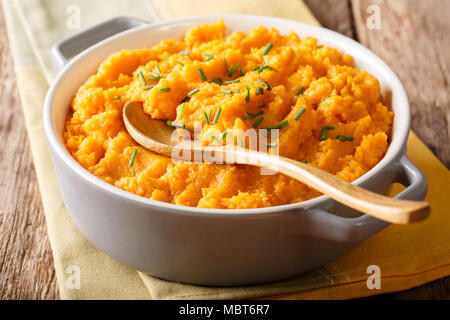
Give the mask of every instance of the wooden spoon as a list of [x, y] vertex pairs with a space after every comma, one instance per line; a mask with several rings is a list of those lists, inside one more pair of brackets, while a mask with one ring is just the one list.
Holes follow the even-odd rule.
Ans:
[[257, 166], [275, 170], [308, 185], [338, 201], [352, 208], [385, 221], [398, 224], [407, 224], [423, 220], [429, 216], [430, 209], [428, 203], [424, 202], [394, 199], [377, 194], [352, 184], [320, 169], [283, 157], [246, 149], [235, 146], [203, 146], [190, 141], [180, 145], [178, 140], [172, 141], [173, 128], [168, 126], [165, 121], [155, 120], [145, 113], [141, 102], [130, 101], [124, 106], [123, 117], [126, 128], [135, 141], [144, 147], [154, 152], [173, 157], [175, 146], [193, 159], [195, 152], [211, 152], [222, 157], [221, 159], [226, 159], [228, 163], [245, 164]]

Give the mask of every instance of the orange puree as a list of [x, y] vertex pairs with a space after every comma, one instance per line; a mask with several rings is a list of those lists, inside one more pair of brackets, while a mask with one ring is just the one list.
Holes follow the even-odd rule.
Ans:
[[[234, 132], [251, 128], [259, 121], [257, 128], [262, 129], [282, 123], [288, 124], [279, 131], [279, 154], [318, 167], [348, 181], [352, 181], [364, 174], [383, 158], [387, 150], [394, 114], [381, 102], [380, 85], [376, 78], [353, 67], [353, 59], [335, 49], [318, 45], [316, 39], [307, 37], [301, 40], [294, 32], [282, 37], [277, 30], [259, 27], [247, 33], [234, 32], [227, 36], [222, 20], [208, 25], [197, 26], [187, 31], [183, 40], [165, 40], [150, 48], [120, 51], [110, 56], [77, 92], [72, 102], [64, 133], [67, 149], [82, 166], [101, 179], [122, 189], [147, 198], [181, 205], [208, 208], [252, 208], [273, 206], [303, 201], [321, 195], [316, 191], [282, 174], [260, 175], [260, 168], [243, 165], [195, 164], [186, 162], [172, 162], [170, 158], [153, 153], [137, 145], [124, 128], [121, 109], [128, 100], [143, 101], [145, 112], [154, 118], [179, 122], [193, 130], [195, 122], [202, 122], [204, 143], [212, 143], [211, 130], [233, 136]], [[321, 139], [324, 127], [330, 127], [325, 138]], [[212, 121], [220, 108], [220, 114], [215, 125]], [[137, 153], [131, 167], [130, 162], [136, 149]], [[186, 98], [195, 88], [197, 92]], [[205, 114], [210, 121], [207, 125]]]

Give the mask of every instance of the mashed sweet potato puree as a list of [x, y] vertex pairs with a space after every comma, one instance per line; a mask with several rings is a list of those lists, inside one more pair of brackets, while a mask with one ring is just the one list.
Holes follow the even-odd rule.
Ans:
[[299, 202], [321, 195], [317, 191], [281, 174], [261, 176], [260, 168], [244, 165], [195, 164], [187, 162], [173, 162], [170, 158], [153, 153], [137, 145], [127, 132], [122, 119], [122, 110], [125, 103], [130, 100], [143, 101], [145, 112], [154, 118], [173, 121], [188, 130], [193, 130], [195, 121], [203, 124], [202, 138], [209, 143], [216, 143], [222, 138], [208, 133], [211, 129], [229, 136], [239, 129], [280, 127], [278, 145], [280, 155], [308, 163], [348, 181], [352, 181], [364, 174], [382, 159], [387, 151], [394, 114], [381, 102], [379, 81], [368, 73], [354, 68], [351, 56], [342, 54], [336, 49], [318, 45], [317, 40], [309, 37], [301, 39], [294, 33], [283, 36], [276, 30], [259, 27], [246, 34], [235, 31], [226, 37], [226, 28], [222, 20], [208, 25], [196, 26], [189, 30], [182, 41], [166, 40], [150, 48], [121, 51], [110, 56], [78, 91], [73, 100], [64, 133], [67, 149], [80, 164], [99, 178], [122, 189], [147, 198], [181, 205], [208, 208], [258, 208]]

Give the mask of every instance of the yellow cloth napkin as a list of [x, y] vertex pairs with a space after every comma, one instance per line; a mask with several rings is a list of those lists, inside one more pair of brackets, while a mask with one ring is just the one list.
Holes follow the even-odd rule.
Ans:
[[[14, 58], [22, 105], [44, 206], [49, 236], [52, 248], [60, 292], [63, 299], [200, 299], [245, 298], [272, 296], [279, 298], [312, 299], [317, 298], [339, 299], [359, 297], [407, 289], [450, 274], [450, 211], [446, 201], [449, 193], [450, 173], [412, 132], [408, 144], [408, 155], [423, 172], [429, 181], [429, 191], [427, 199], [432, 205], [432, 216], [423, 223], [406, 226], [390, 226], [366, 241], [344, 256], [329, 264], [310, 273], [286, 281], [259, 286], [232, 288], [216, 288], [187, 285], [157, 279], [127, 267], [94, 248], [77, 230], [67, 213], [60, 194], [43, 129], [42, 118], [42, 105], [49, 83], [54, 78], [50, 57], [50, 46], [61, 38], [79, 31], [67, 28], [68, 18], [79, 8], [82, 29], [116, 15], [125, 15], [150, 20], [169, 19], [183, 16], [213, 13], [250, 13], [291, 18], [314, 24], [318, 23], [301, 0], [274, 1], [270, 0], [229, 0], [225, 1], [209, 0], [184, 1], [178, 0], [109, 0], [107, 7], [104, 0], [2, 0], [12, 50]], [[368, 276], [367, 267], [371, 265], [378, 265], [381, 269], [381, 290], [368, 290], [366, 283]], [[73, 286], [74, 266], [81, 274], [80, 287]]]

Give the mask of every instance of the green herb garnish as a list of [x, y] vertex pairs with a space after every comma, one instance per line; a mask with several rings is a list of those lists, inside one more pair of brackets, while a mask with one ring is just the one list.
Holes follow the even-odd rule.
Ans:
[[241, 81], [237, 79], [233, 80], [231, 80], [223, 82], [224, 85], [226, 85], [234, 83], [238, 83]]
[[258, 87], [256, 91], [256, 95], [263, 95], [264, 93], [264, 88], [260, 87]]
[[219, 118], [221, 113], [222, 109], [223, 108], [219, 107], [216, 113], [213, 121], [213, 125], [217, 124]]
[[244, 117], [245, 120], [257, 118], [256, 117], [263, 114], [265, 112], [261, 110], [260, 112], [259, 110], [259, 112], [255, 114], [251, 113], [248, 113], [248, 116]]
[[186, 104], [184, 102], [181, 107], [180, 112], [177, 118], [179, 120], [181, 120], [183, 118], [185, 107]]
[[171, 88], [169, 87], [165, 88], [158, 88], [158, 90], [157, 91], [161, 93], [167, 92], [171, 91]]
[[307, 160], [301, 160], [303, 161], [299, 161], [302, 163], [307, 164]]
[[229, 71], [227, 63], [226, 58], [223, 58], [225, 69], [228, 74]]
[[306, 88], [305, 87], [301, 87], [297, 93], [296, 94], [297, 96], [303, 94], [305, 92]]
[[265, 48], [262, 54], [265, 55], [267, 55], [272, 48], [273, 48], [273, 44], [271, 43], [269, 43]]
[[159, 65], [156, 65], [155, 68], [158, 73], [162, 73], [159, 67]]
[[332, 126], [326, 126], [322, 131], [320, 139], [320, 141], [326, 140], [327, 138], [328, 129], [329, 130], [331, 130], [335, 128]]
[[233, 64], [230, 68], [229, 73], [229, 77], [232, 77], [235, 71], [235, 69], [240, 65], [238, 64], [234, 65]]
[[184, 55], [190, 55], [190, 52], [186, 50], [182, 50], [184, 51], [179, 52], [179, 54]]
[[210, 82], [213, 82], [219, 85], [222, 85], [223, 83], [223, 81], [219, 78], [215, 78]]
[[187, 97], [189, 98], [193, 96], [195, 94], [201, 90], [198, 88], [197, 88], [193, 90], [188, 93]]
[[155, 87], [155, 85], [150, 85], [142, 88], [144, 89], [142, 90], [149, 90]]
[[266, 145], [268, 146], [266, 147], [271, 148], [275, 148], [279, 145], [276, 143], [270, 143]]
[[294, 118], [297, 122], [300, 118], [304, 113], [306, 109], [305, 109], [303, 106], [295, 116]]
[[263, 121], [264, 119], [265, 118], [261, 116], [261, 117], [257, 119], [253, 125], [254, 128], [257, 128]]
[[240, 69], [239, 74], [241, 77], [244, 76], [245, 73], [243, 69]]
[[233, 91], [232, 90], [222, 89], [222, 93], [229, 94], [233, 94]]
[[270, 91], [272, 89], [270, 85], [266, 82], [259, 79], [257, 81], [265, 86], [266, 86], [267, 90]]
[[250, 89], [247, 85], [246, 89], [247, 93], [246, 98], [246, 102], [249, 103], [250, 101]]
[[177, 61], [177, 63], [184, 67], [185, 65], [185, 64], [179, 61]]
[[167, 120], [167, 125], [171, 127], [181, 128], [183, 129], [185, 128], [185, 124], [173, 121]]
[[136, 147], [135, 149], [130, 160], [129, 165], [130, 169], [132, 167], [135, 161], [136, 156], [138, 152], [138, 150]]
[[116, 95], [112, 98], [115, 100], [119, 100], [121, 97], [118, 95]]
[[338, 135], [337, 134], [336, 139], [348, 141], [353, 141], [354, 139], [354, 137], [342, 135]]
[[266, 130], [282, 129], [288, 126], [289, 123], [288, 120], [286, 120], [274, 126], [266, 128], [268, 129]]
[[203, 81], [206, 81], [207, 79], [205, 74], [203, 70], [204, 69], [199, 68], [198, 70], [200, 74]]
[[203, 112], [204, 118], [205, 116], [206, 124], [209, 124], [210, 120], [208, 117], [207, 113], [205, 112]]
[[140, 71], [138, 74], [139, 77], [142, 83], [145, 85], [147, 84], [147, 82], [142, 72]]
[[202, 62], [206, 62], [211, 60], [215, 57], [207, 53], [203, 53], [204, 56], [208, 58]]

